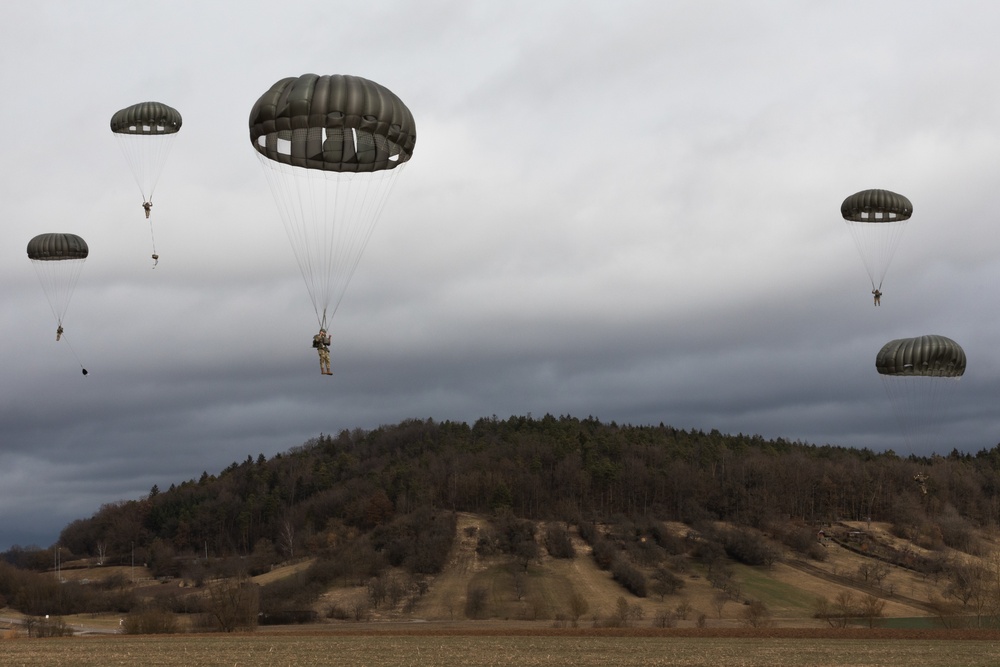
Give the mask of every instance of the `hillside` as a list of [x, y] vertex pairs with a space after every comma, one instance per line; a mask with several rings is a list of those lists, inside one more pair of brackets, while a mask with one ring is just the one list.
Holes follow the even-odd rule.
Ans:
[[[848, 616], [1000, 618], [1000, 561], [993, 535], [1000, 522], [1000, 447], [974, 454], [902, 458], [894, 454], [665, 427], [631, 426], [569, 417], [481, 419], [472, 424], [414, 420], [373, 430], [326, 434], [267, 460], [262, 454], [163, 490], [153, 487], [145, 498], [108, 503], [91, 517], [71, 522], [51, 549], [13, 549], [2, 560], [21, 571], [50, 571], [54, 562], [78, 562], [91, 569], [83, 586], [53, 587], [21, 575], [0, 576], [0, 601], [23, 613], [73, 615], [83, 610], [118, 614], [152, 606], [192, 615], [218, 603], [214, 590], [223, 583], [235, 594], [254, 576], [260, 600], [242, 600], [268, 621], [403, 619], [404, 620], [510, 619], [548, 623], [736, 624], [769, 621], [833, 624]], [[178, 584], [155, 593], [121, 584], [132, 579], [132, 563], [148, 568], [149, 580]], [[129, 566], [129, 575], [102, 585], [94, 570]], [[766, 610], [766, 618], [743, 618]]]
[[[579, 615], [578, 625], [598, 625], [614, 617], [622, 599], [642, 612], [625, 622], [630, 625], [656, 625], [657, 618], [673, 611], [669, 626], [740, 627], [746, 625], [747, 600], [762, 600], [771, 614], [770, 623], [782, 627], [829, 627], [835, 623], [816, 617], [818, 599], [836, 600], [848, 595], [858, 604], [870, 594], [885, 602], [879, 620], [904, 619], [900, 627], [925, 627], [919, 619], [938, 623], [943, 613], [962, 615], [960, 608], [941, 603], [950, 596], [947, 577], [930, 576], [899, 566], [891, 566], [877, 585], [863, 579], [859, 573], [879, 560], [829, 540], [823, 542], [824, 560], [805, 560], [791, 552], [768, 567], [752, 567], [729, 561], [741, 593], [725, 597], [709, 580], [704, 565], [693, 561], [686, 568], [683, 588], [673, 595], [637, 597], [621, 586], [608, 571], [599, 568], [588, 545], [575, 531], [572, 537], [577, 556], [570, 559], [552, 557], [542, 550], [537, 560], [529, 564], [523, 592], [516, 589], [511, 561], [508, 557], [478, 555], [476, 548], [479, 535], [489, 527], [488, 517], [463, 512], [457, 521], [457, 538], [442, 572], [427, 579], [427, 590], [412, 607], [388, 606], [369, 610], [364, 621], [449, 622], [469, 620], [465, 612], [469, 591], [479, 586], [487, 591], [487, 611], [479, 622], [532, 621], [548, 625], [569, 625], [574, 614], [571, 600], [575, 594], [587, 602], [585, 612]], [[335, 587], [325, 592], [314, 606], [319, 617], [324, 617], [332, 606], [351, 609], [358, 605], [370, 605], [367, 585]], [[842, 529], [866, 532], [873, 541], [901, 547], [900, 540], [891, 535], [886, 524], [847, 522]], [[287, 568], [256, 578], [262, 584], [286, 574], [293, 575], [296, 568]], [[681, 537], [691, 529], [673, 522], [667, 528]], [[544, 524], [538, 525], [539, 534], [544, 533]]]
[[[674, 594], [635, 596], [596, 562], [593, 549], [573, 527], [569, 533], [576, 556], [557, 559], [542, 548], [525, 568], [509, 555], [481, 555], [480, 538], [494, 529], [489, 516], [459, 512], [455, 525], [455, 538], [441, 571], [421, 579], [423, 593], [413, 593], [414, 578], [398, 568], [379, 576], [406, 580], [409, 592], [396, 603], [372, 601], [372, 582], [339, 582], [327, 587], [313, 602], [311, 623], [356, 627], [358, 623], [471, 623], [479, 627], [589, 627], [598, 626], [738, 628], [748, 626], [749, 601], [760, 601], [766, 608], [765, 624], [770, 627], [823, 628], [867, 623], [860, 609], [865, 598], [876, 599], [883, 605], [873, 623], [895, 627], [922, 628], [940, 624], [974, 626], [975, 606], [959, 603], [953, 578], [945, 574], [928, 575], [897, 565], [887, 565], [875, 555], [880, 548], [928, 554], [927, 550], [892, 535], [887, 524], [848, 521], [825, 529], [824, 533], [863, 534], [865, 539], [854, 544], [817, 536], [823, 556], [816, 560], [783, 548], [773, 564], [752, 567], [726, 558], [725, 567], [732, 575], [724, 593], [705, 562], [690, 552], [671, 562], [684, 582]], [[141, 608], [183, 598], [207, 601], [214, 582], [201, 586], [184, 579], [154, 579], [145, 567], [99, 566], [90, 561], [68, 562], [58, 575], [65, 582], [92, 586], [127, 578]], [[315, 564], [315, 559], [303, 559], [276, 566], [252, 579], [263, 590], [270, 586], [303, 586], [303, 577]], [[66, 622], [77, 631], [106, 632], [119, 627], [123, 613], [67, 615]], [[851, 620], [816, 618], [820, 599], [826, 599], [834, 609], [838, 600], [854, 604]], [[665, 529], [673, 536], [690, 542], [692, 528], [677, 522], [665, 522]], [[470, 619], [469, 596], [476, 588], [485, 591], [483, 609]], [[953, 552], [945, 555], [952, 561], [990, 563], [992, 551], [980, 558]], [[15, 609], [0, 609], [0, 617], [12, 622], [24, 616]], [[874, 565], [886, 565], [878, 580], [862, 576]], [[179, 622], [180, 630], [200, 623], [194, 615]], [[537, 535], [547, 534], [545, 522], [534, 525]], [[196, 604], [171, 605], [199, 610]], [[608, 537], [615, 531], [609, 526], [604, 528]], [[343, 610], [343, 615], [330, 614], [333, 609]], [[586, 601], [574, 608], [574, 599]]]

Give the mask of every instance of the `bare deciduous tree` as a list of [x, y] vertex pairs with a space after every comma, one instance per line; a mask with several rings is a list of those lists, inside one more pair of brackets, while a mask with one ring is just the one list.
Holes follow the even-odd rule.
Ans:
[[874, 627], [876, 619], [883, 617], [886, 601], [874, 595], [869, 594], [862, 599], [858, 609], [860, 616], [868, 621], [869, 628]]
[[257, 626], [260, 603], [259, 587], [251, 581], [247, 575], [242, 574], [215, 582], [209, 589], [208, 611], [216, 627], [220, 630], [227, 632], [239, 630], [253, 630]]

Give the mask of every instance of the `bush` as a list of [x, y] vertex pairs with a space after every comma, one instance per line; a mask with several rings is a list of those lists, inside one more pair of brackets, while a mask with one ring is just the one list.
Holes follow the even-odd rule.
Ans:
[[671, 611], [666, 609], [659, 609], [654, 616], [653, 623], [653, 627], [664, 628], [671, 628], [675, 627], [677, 619], [675, 614]]
[[172, 634], [178, 632], [178, 626], [177, 617], [172, 613], [166, 610], [151, 608], [146, 608], [126, 615], [122, 624], [122, 633], [127, 634]]
[[332, 604], [326, 612], [326, 617], [335, 620], [350, 620], [350, 613], [344, 608], [336, 604]]
[[318, 615], [316, 611], [310, 609], [308, 610], [286, 610], [273, 613], [262, 613], [260, 616], [260, 625], [282, 625], [305, 624], [315, 623], [318, 619]]
[[620, 584], [629, 591], [638, 597], [646, 597], [647, 593], [647, 581], [645, 575], [638, 569], [623, 559], [617, 559], [612, 567], [612, 576]]
[[479, 586], [473, 586], [468, 589], [467, 594], [465, 608], [465, 617], [476, 620], [486, 618], [487, 612], [488, 592], [485, 587]]
[[23, 623], [27, 631], [28, 636], [40, 638], [47, 637], [56, 637], [71, 636], [74, 632], [65, 622], [61, 617], [29, 617], [24, 619]]
[[592, 545], [592, 552], [594, 560], [600, 569], [607, 570], [611, 568], [618, 556], [618, 550], [612, 542], [603, 539], [599, 539]]
[[798, 553], [805, 555], [811, 555], [812, 547], [817, 544], [817, 532], [812, 527], [797, 525], [799, 526], [790, 526], [779, 532], [781, 543]]
[[735, 560], [744, 564], [755, 566], [761, 565], [770, 566], [777, 560], [780, 554], [767, 538], [758, 532], [750, 529], [743, 528], [724, 531], [722, 535], [723, 546], [727, 554]]
[[575, 550], [569, 533], [564, 526], [557, 524], [551, 524], [546, 528], [545, 539], [545, 548], [552, 557], [557, 558], [571, 559], [575, 557]]
[[425, 507], [406, 515], [396, 517], [390, 524], [378, 527], [372, 532], [371, 542], [374, 549], [383, 553], [391, 566], [404, 568], [413, 574], [437, 574], [443, 569], [454, 540], [456, 525], [456, 517], [453, 513], [435, 511]]
[[682, 554], [687, 551], [688, 545], [683, 538], [670, 532], [665, 525], [659, 522], [653, 522], [648, 530], [658, 546], [665, 550], [667, 554], [674, 556]]
[[765, 603], [758, 600], [754, 600], [747, 603], [742, 614], [741, 622], [744, 626], [752, 628], [762, 628], [771, 627], [773, 623], [770, 612]]
[[578, 531], [582, 539], [589, 544], [593, 546], [599, 538], [599, 532], [595, 523], [584, 521], [579, 524]]
[[681, 588], [685, 585], [684, 580], [677, 576], [666, 568], [661, 567], [656, 570], [652, 577], [651, 591], [662, 599], [666, 596], [675, 594]]
[[949, 508], [949, 511], [944, 512], [937, 522], [942, 541], [946, 546], [974, 555], [981, 555], [984, 551], [971, 525], [962, 517], [957, 514], [954, 510]]

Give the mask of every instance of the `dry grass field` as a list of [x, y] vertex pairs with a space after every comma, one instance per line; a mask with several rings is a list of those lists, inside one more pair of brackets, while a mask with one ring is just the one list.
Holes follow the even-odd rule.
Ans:
[[335, 664], [370, 667], [434, 667], [441, 666], [496, 667], [510, 665], [521, 667], [727, 666], [754, 667], [967, 667], [1000, 664], [999, 638], [954, 640], [906, 637], [886, 639], [879, 633], [838, 637], [762, 635], [703, 637], [597, 632], [566, 633], [553, 630], [527, 634], [475, 634], [475, 629], [442, 634], [427, 628], [423, 632], [350, 634], [335, 632], [259, 632], [243, 635], [110, 636], [55, 639], [19, 639], [0, 642], [0, 664], [30, 667], [73, 667], [131, 665], [150, 667], [255, 667], [291, 667]]

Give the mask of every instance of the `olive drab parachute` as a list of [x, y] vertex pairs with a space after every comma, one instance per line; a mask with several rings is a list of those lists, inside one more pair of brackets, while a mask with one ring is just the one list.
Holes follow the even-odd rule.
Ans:
[[[27, 254], [38, 276], [57, 322], [56, 341], [64, 339], [63, 321], [73, 292], [89, 252], [88, 244], [78, 235], [63, 233], [45, 233], [32, 238], [27, 244]], [[83, 375], [89, 375], [67, 338], [66, 342], [80, 366]]]
[[940, 435], [940, 421], [948, 414], [950, 402], [958, 381], [965, 373], [967, 361], [963, 348], [952, 339], [938, 335], [925, 335], [920, 337], [898, 339], [887, 342], [877, 354], [875, 364], [909, 445], [925, 454], [932, 448], [940, 452], [948, 443], [935, 442]]
[[913, 210], [912, 204], [906, 197], [886, 190], [870, 189], [853, 194], [845, 199], [841, 207], [841, 213], [851, 233], [870, 279], [873, 291], [880, 290], [890, 263], [897, 248], [907, 221], [911, 217]]
[[[175, 138], [182, 125], [181, 114], [175, 109], [162, 103], [149, 101], [135, 104], [120, 110], [113, 115], [110, 123], [111, 129], [125, 157], [143, 197], [142, 207], [145, 211], [146, 218], [150, 218], [154, 191]], [[158, 260], [153, 237], [153, 259]], [[150, 223], [150, 232], [152, 237], [152, 223]]]
[[182, 125], [181, 114], [171, 107], [157, 102], [144, 102], [121, 109], [112, 116], [110, 126], [121, 148], [143, 197], [144, 202], [151, 202], [155, 188], [175, 137]]
[[89, 251], [87, 243], [78, 235], [63, 233], [45, 233], [32, 238], [27, 244], [27, 255], [36, 271], [59, 327], [60, 333], [68, 306]]
[[321, 328], [325, 329], [340, 304], [398, 174], [412, 156], [417, 134], [411, 112], [394, 93], [377, 83], [357, 76], [307, 74], [278, 81], [255, 102], [249, 117], [249, 138], [267, 177]]

